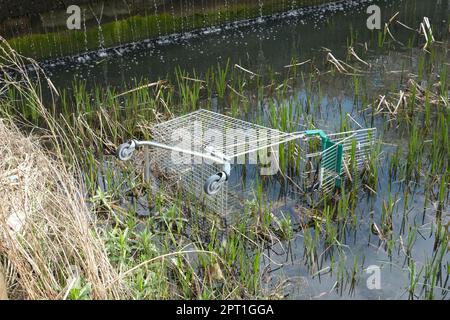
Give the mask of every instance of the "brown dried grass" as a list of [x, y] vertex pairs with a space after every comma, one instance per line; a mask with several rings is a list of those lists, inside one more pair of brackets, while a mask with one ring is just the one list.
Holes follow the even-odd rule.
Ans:
[[109, 262], [105, 248], [81, 193], [82, 188], [68, 171], [64, 164], [52, 158], [44, 152], [35, 138], [25, 136], [12, 124], [5, 120], [0, 120], [0, 138], [3, 142], [0, 146], [0, 227], [0, 254], [9, 266], [8, 290], [10, 297], [32, 299], [64, 299], [78, 278], [91, 285], [91, 297], [99, 299], [121, 298], [120, 282], [108, 287], [119, 276]]
[[[3, 263], [9, 297], [27, 299], [66, 299], [71, 289], [81, 283], [90, 285], [89, 299], [109, 299], [124, 298], [128, 296], [122, 285], [118, 272], [109, 262], [104, 242], [84, 199], [82, 184], [77, 178], [81, 176], [79, 166], [75, 160], [69, 165], [64, 161], [69, 157], [75, 159], [74, 151], [64, 131], [55, 119], [49, 115], [41, 97], [42, 83], [54, 94], [59, 94], [34, 60], [23, 57], [13, 50], [4, 39], [0, 37], [0, 85], [4, 88], [11, 88], [16, 91], [21, 102], [34, 109], [46, 122], [46, 143], [50, 142], [52, 153], [44, 150], [42, 142], [32, 135], [25, 136], [16, 125], [17, 121], [6, 115], [0, 122], [0, 203], [0, 264]], [[25, 65], [32, 65], [37, 72], [38, 78], [30, 76]], [[2, 103], [16, 103], [8, 100]]]

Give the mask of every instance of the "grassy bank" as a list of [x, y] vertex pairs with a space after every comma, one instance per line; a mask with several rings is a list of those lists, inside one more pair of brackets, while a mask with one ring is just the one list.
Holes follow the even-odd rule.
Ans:
[[[275, 1], [261, 5], [256, 1], [246, 3], [232, 2], [226, 4], [219, 4], [212, 8], [210, 6], [183, 14], [172, 12], [156, 12], [146, 15], [137, 15], [93, 27], [83, 28], [83, 30], [71, 30], [63, 29], [57, 32], [25, 35], [8, 40], [11, 46], [22, 54], [36, 59], [55, 58], [82, 53], [87, 51], [96, 50], [117, 46], [147, 39], [151, 39], [170, 34], [187, 32], [207, 27], [217, 26], [236, 21], [256, 18], [305, 6], [316, 5], [329, 2], [329, 0], [300, 0], [292, 4], [285, 1]], [[153, 4], [150, 9], [154, 11]]]

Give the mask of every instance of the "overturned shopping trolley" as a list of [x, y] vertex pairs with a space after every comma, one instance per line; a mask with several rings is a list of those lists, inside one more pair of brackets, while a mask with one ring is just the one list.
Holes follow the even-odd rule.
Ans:
[[[278, 170], [278, 153], [280, 146], [291, 144], [294, 148], [297, 156], [295, 184], [302, 192], [312, 192], [329, 193], [340, 186], [345, 173], [344, 169], [351, 164], [353, 168], [359, 169], [363, 168], [376, 137], [376, 129], [372, 128], [327, 135], [323, 130], [311, 130], [289, 133], [251, 123], [207, 110], [201, 109], [186, 115], [155, 125], [152, 129], [153, 141], [143, 141], [131, 140], [119, 146], [117, 156], [124, 161], [130, 159], [137, 147], [152, 147], [151, 155], [146, 158], [146, 168], [151, 170], [158, 177], [178, 183], [184, 192], [193, 196], [203, 205], [219, 214], [225, 214], [235, 207], [236, 200], [243, 196], [229, 187], [230, 177], [234, 174], [232, 169], [239, 164], [248, 163], [256, 164], [261, 161], [266, 174], [276, 174]], [[275, 162], [276, 171], [270, 170]], [[268, 163], [267, 159], [271, 159], [272, 163]]]

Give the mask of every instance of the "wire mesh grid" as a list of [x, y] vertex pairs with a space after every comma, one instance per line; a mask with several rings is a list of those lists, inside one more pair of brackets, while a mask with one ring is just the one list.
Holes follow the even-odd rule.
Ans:
[[[358, 170], [362, 168], [375, 141], [376, 135], [376, 128], [358, 130], [327, 135], [331, 144], [323, 146], [323, 140], [316, 136], [308, 137], [300, 133], [287, 133], [274, 129], [268, 128], [210, 111], [201, 109], [189, 114], [155, 125], [152, 129], [153, 139], [159, 143], [172, 146], [176, 144], [179, 149], [208, 153], [208, 148], [212, 148], [216, 152], [223, 155], [231, 164], [242, 163], [237, 161], [239, 157], [250, 154], [263, 149], [277, 149], [279, 145], [288, 142], [295, 144], [298, 155], [297, 169], [296, 186], [303, 192], [316, 191], [320, 189], [320, 194], [332, 192], [344, 173], [344, 166], [348, 166], [354, 154], [354, 164]], [[159, 148], [155, 148], [150, 158], [152, 171], [169, 182], [180, 184], [183, 190], [200, 201], [200, 203], [212, 211], [223, 215], [243, 207], [246, 199], [241, 189], [226, 181], [218, 193], [210, 196], [204, 192], [205, 181], [222, 170], [221, 165], [198, 156]]]
[[231, 159], [292, 140], [297, 138], [299, 134], [293, 133], [288, 133], [265, 127], [211, 111], [203, 109], [200, 109], [191, 113], [154, 126], [154, 130], [162, 141], [168, 141], [172, 139], [177, 135], [182, 136], [185, 143], [183, 146], [195, 151], [204, 152], [207, 147], [212, 147], [217, 151]]
[[[189, 114], [155, 125], [152, 129], [153, 138], [156, 142], [167, 145], [175, 145], [181, 149], [205, 153], [210, 147], [216, 153], [222, 154], [231, 164], [244, 163], [250, 159], [257, 160], [256, 152], [297, 138], [298, 134], [287, 133], [248, 122], [206, 110], [200, 109]], [[195, 197], [208, 208], [220, 214], [226, 214], [229, 210], [237, 210], [243, 207], [245, 201], [235, 187], [230, 188], [228, 181], [224, 183], [218, 194], [208, 195], [203, 191], [204, 182], [211, 176], [222, 170], [218, 164], [200, 157], [157, 148], [152, 154], [151, 160], [152, 164], [152, 170], [157, 172], [172, 183], [181, 183], [183, 189]]]
[[[350, 168], [353, 164], [354, 170], [362, 170], [369, 157], [372, 148], [375, 143], [376, 137], [376, 128], [370, 128], [333, 134], [327, 135], [335, 144], [323, 152], [321, 163], [321, 189], [323, 193], [328, 193], [332, 191], [336, 185], [335, 181], [341, 181], [342, 177], [345, 173], [346, 168]], [[339, 151], [343, 155], [339, 158]]]
[[358, 130], [339, 133], [330, 134], [329, 137], [333, 140], [340, 144], [342, 144], [344, 153], [344, 159], [348, 165], [349, 164], [353, 146], [354, 144], [355, 150], [355, 155], [356, 166], [358, 170], [362, 169], [363, 165], [367, 161], [368, 153], [372, 147], [375, 143], [377, 135], [377, 128], [367, 128]]
[[376, 139], [376, 128], [363, 129], [339, 133], [328, 134], [329, 141], [329, 145], [324, 147], [320, 137], [316, 136], [306, 137], [297, 141], [299, 160], [297, 165], [299, 178], [298, 185], [306, 192], [313, 189], [320, 189], [320, 194], [327, 194], [332, 192], [336, 186], [336, 182], [341, 180], [345, 173], [345, 168], [349, 168], [352, 163], [352, 156], [354, 159], [353, 165], [356, 170], [361, 170], [366, 162]]
[[153, 148], [149, 158], [152, 175], [158, 179], [163, 181], [168, 185], [174, 187], [181, 187], [186, 194], [183, 197], [183, 202], [187, 202], [194, 200], [206, 207], [213, 212], [220, 214], [227, 214], [228, 182], [225, 181], [218, 193], [213, 195], [207, 195], [203, 190], [203, 186], [207, 178], [221, 170], [221, 168], [215, 164], [206, 163], [196, 164], [171, 161], [173, 155], [172, 151], [157, 148]]
[[313, 137], [309, 138], [305, 137], [296, 141], [297, 153], [296, 172], [297, 176], [296, 183], [297, 187], [302, 193], [306, 193], [314, 189], [319, 186], [321, 154], [322, 147], [320, 139], [317, 137]]

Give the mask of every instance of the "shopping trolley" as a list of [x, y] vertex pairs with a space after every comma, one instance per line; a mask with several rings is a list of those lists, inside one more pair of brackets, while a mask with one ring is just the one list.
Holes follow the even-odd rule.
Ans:
[[276, 156], [279, 145], [293, 143], [299, 155], [298, 173], [296, 186], [304, 192], [313, 192], [329, 193], [341, 185], [344, 174], [344, 166], [352, 162], [359, 170], [363, 168], [376, 138], [376, 128], [364, 129], [334, 134], [327, 134], [321, 130], [309, 130], [289, 133], [256, 124], [204, 109], [200, 109], [190, 113], [153, 126], [151, 130], [153, 140], [149, 141], [131, 140], [119, 146], [116, 153], [119, 159], [125, 161], [130, 159], [137, 148], [144, 147], [151, 147], [152, 153], [147, 152], [145, 167], [153, 173], [156, 177], [179, 184], [183, 191], [193, 196], [208, 208], [220, 214], [229, 213], [229, 199], [239, 199], [240, 195], [227, 188], [234, 165], [244, 163], [250, 159], [255, 163], [269, 154]]

